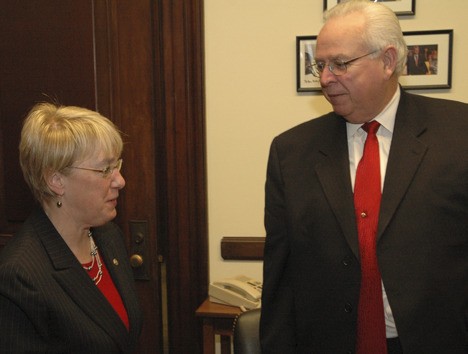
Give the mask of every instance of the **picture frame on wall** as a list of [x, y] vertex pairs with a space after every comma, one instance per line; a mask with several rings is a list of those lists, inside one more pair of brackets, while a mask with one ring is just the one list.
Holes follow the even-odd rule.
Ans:
[[297, 63], [296, 67], [297, 73], [297, 92], [308, 92], [321, 91], [321, 88], [319, 78], [314, 76], [311, 70], [311, 66], [314, 60], [315, 55], [314, 54], [316, 43], [317, 38], [316, 34], [311, 36], [296, 36], [296, 59]]
[[[386, 3], [384, 4], [389, 7], [394, 11], [396, 15], [401, 16], [415, 15], [415, 4], [416, 0], [379, 0], [375, 1], [373, 0], [369, 0], [369, 1]], [[338, 4], [342, 0], [324, 0], [324, 11]]]
[[[435, 30], [403, 32], [404, 37], [408, 48], [408, 55], [404, 72], [399, 81], [403, 88], [411, 90], [420, 89], [446, 89], [451, 88], [452, 70], [453, 29], [446, 29], [444, 30]], [[314, 61], [317, 35], [311, 35], [309, 36], [296, 36], [296, 85], [297, 92], [321, 92], [320, 79], [312, 74], [311, 67]], [[417, 59], [414, 55], [418, 52]]]
[[400, 78], [400, 84], [407, 89], [444, 89], [451, 88], [452, 69], [453, 29], [446, 29], [448, 30], [420, 31], [403, 32], [408, 49], [407, 61], [404, 74]]

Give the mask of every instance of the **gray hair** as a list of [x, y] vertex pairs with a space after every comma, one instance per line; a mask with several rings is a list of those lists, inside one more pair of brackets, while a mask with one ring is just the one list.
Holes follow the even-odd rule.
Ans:
[[398, 77], [404, 72], [407, 56], [407, 46], [397, 17], [391, 9], [385, 5], [367, 0], [349, 0], [344, 1], [325, 12], [324, 17], [325, 22], [333, 18], [342, 17], [349, 14], [357, 12], [365, 15], [366, 24], [364, 33], [362, 35], [362, 39], [365, 45], [371, 50], [381, 50], [390, 45], [394, 46], [397, 51], [397, 63], [395, 73]]

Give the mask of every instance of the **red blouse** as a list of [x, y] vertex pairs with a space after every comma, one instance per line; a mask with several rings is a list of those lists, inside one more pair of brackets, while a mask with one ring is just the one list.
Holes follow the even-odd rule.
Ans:
[[[101, 280], [98, 282], [97, 286], [103, 294], [119, 316], [126, 327], [129, 331], [129, 324], [128, 315], [124, 305], [121, 297], [108, 271], [103, 260], [101, 269], [103, 273]], [[92, 279], [96, 276], [98, 267], [96, 263], [91, 270], [87, 272], [91, 279]], [[87, 264], [83, 264], [83, 267], [89, 267], [91, 264], [91, 262]]]

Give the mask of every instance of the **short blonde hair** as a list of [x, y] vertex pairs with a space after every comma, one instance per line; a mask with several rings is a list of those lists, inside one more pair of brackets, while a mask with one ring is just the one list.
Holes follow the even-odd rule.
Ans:
[[28, 114], [23, 125], [19, 147], [20, 165], [25, 179], [36, 199], [41, 203], [48, 199], [55, 197], [55, 193], [49, 188], [46, 179], [47, 173], [59, 171], [65, 174], [70, 172], [66, 169], [76, 162], [89, 157], [98, 150], [102, 150], [106, 155], [119, 157], [123, 149], [123, 142], [120, 132], [112, 122], [95, 111], [75, 106], [62, 106], [49, 103], [38, 103]]

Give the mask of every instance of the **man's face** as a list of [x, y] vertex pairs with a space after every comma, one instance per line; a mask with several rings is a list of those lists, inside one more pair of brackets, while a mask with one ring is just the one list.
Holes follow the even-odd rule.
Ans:
[[[346, 73], [338, 76], [332, 73], [326, 65], [320, 78], [321, 87], [326, 98], [331, 104], [334, 111], [352, 123], [363, 123], [375, 117], [385, 106], [388, 101], [387, 93], [389, 84], [388, 73], [384, 69], [384, 62], [382, 58], [382, 53], [376, 52], [376, 58], [372, 55], [365, 56], [349, 64]], [[334, 61], [347, 61], [369, 53], [374, 50], [365, 46], [361, 38], [361, 34], [365, 25], [364, 19], [361, 15], [354, 13], [339, 19], [330, 19], [321, 30], [317, 40], [315, 61], [324, 62], [328, 65]]]

